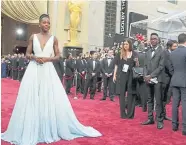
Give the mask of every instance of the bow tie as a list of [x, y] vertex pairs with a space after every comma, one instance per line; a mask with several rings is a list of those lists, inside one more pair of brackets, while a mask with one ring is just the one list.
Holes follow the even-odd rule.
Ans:
[[151, 51], [154, 52], [156, 50], [153, 48], [151, 48]]

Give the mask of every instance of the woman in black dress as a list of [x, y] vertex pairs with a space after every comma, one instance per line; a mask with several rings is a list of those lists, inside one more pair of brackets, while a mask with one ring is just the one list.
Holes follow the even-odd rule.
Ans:
[[[133, 75], [132, 68], [134, 67], [138, 64], [137, 53], [136, 54], [133, 50], [132, 52], [132, 41], [128, 38], [124, 40], [123, 46], [119, 55], [116, 56], [116, 61], [113, 80], [115, 82], [117, 78], [117, 74], [119, 73], [120, 77], [120, 100], [119, 98], [120, 106], [120, 112], [121, 118], [130, 118], [130, 119], [134, 118], [135, 104], [135, 97], [136, 96], [132, 95], [132, 91]], [[127, 108], [126, 106], [126, 102], [125, 95], [127, 91], [128, 102], [127, 100]]]

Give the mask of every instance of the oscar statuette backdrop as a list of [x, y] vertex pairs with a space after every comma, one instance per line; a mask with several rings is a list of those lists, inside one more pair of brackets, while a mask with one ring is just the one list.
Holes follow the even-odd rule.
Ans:
[[81, 53], [83, 52], [82, 44], [80, 44], [79, 39], [79, 33], [81, 33], [81, 24], [82, 12], [83, 2], [81, 1], [71, 1], [69, 0], [67, 4], [67, 15], [65, 16], [68, 16], [69, 20], [67, 25], [68, 27], [64, 29], [68, 32], [68, 38], [67, 42], [64, 43], [63, 52], [63, 56], [66, 57], [68, 53], [73, 53], [71, 54], [75, 57]]

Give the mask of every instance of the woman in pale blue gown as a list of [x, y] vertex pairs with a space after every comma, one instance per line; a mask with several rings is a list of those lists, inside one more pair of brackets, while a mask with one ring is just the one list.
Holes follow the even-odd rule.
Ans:
[[[58, 42], [56, 38], [48, 33], [50, 26], [50, 20], [48, 14], [44, 14], [40, 16], [39, 22], [39, 26], [41, 30], [40, 34], [35, 34], [31, 36], [28, 46], [26, 55], [30, 62], [20, 85], [20, 86], [17, 98], [7, 130], [1, 134], [2, 140], [18, 145], [35, 145], [41, 142], [49, 143], [57, 141], [61, 139], [67, 140], [71, 140], [80, 137], [97, 137], [101, 136], [101, 133], [91, 127], [87, 127], [82, 125], [77, 119], [74, 113], [66, 93], [58, 76], [56, 72], [52, 62], [58, 59], [59, 55]], [[55, 57], [52, 57], [53, 52], [55, 53]], [[32, 56], [32, 50], [35, 53]]]

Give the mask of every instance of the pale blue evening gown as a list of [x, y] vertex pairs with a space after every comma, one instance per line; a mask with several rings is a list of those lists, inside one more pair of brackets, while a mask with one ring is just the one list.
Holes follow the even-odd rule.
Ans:
[[[54, 67], [52, 62], [48, 62], [43, 64], [38, 64], [34, 61], [31, 61], [28, 66], [21, 83], [15, 105], [7, 130], [1, 134], [2, 140], [7, 141], [13, 144], [20, 145], [35, 145], [41, 142], [49, 143], [57, 141], [61, 139], [67, 140], [71, 140], [80, 137], [97, 137], [101, 136], [101, 133], [91, 127], [87, 127], [82, 125], [77, 119], [74, 113], [70, 103], [67, 95], [65, 91]], [[43, 50], [41, 49], [39, 41], [36, 34], [34, 35], [33, 44], [34, 55], [38, 57], [48, 57], [52, 56], [53, 52], [53, 46], [54, 38], [52, 35], [46, 44]]]

